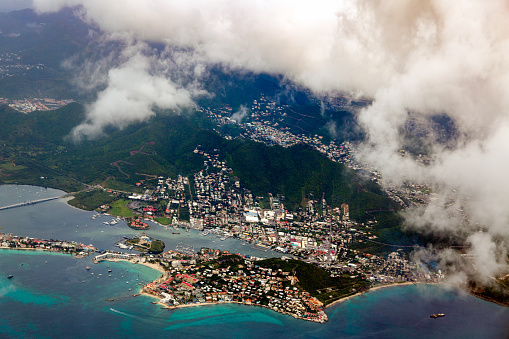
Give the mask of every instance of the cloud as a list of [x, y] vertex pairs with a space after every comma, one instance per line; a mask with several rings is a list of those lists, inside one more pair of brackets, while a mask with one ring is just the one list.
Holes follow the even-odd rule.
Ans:
[[[508, 135], [509, 128], [509, 5], [503, 0], [444, 1], [440, 0], [389, 0], [296, 2], [287, 0], [262, 1], [206, 0], [173, 1], [158, 0], [33, 0], [38, 11], [55, 11], [65, 6], [78, 6], [82, 17], [113, 37], [130, 41], [158, 42], [182, 52], [169, 55], [190, 69], [195, 65], [196, 74], [202, 77], [206, 64], [219, 64], [229, 68], [276, 74], [320, 94], [341, 92], [372, 99], [373, 104], [358, 112], [358, 120], [365, 131], [367, 139], [361, 154], [380, 170], [386, 182], [429, 182], [441, 197], [427, 207], [407, 212], [407, 222], [416, 229], [428, 232], [448, 232], [454, 235], [463, 234], [465, 239], [475, 239], [480, 228], [490, 236], [482, 237], [482, 246], [471, 245], [470, 252], [493, 269], [480, 272], [487, 277], [499, 270], [509, 239], [509, 181], [505, 179], [509, 169]], [[136, 54], [108, 73], [108, 86], [90, 108], [89, 121], [74, 131], [78, 134], [87, 135], [112, 123], [144, 120], [152, 114], [151, 106], [173, 107], [190, 103], [193, 97], [185, 88], [169, 81], [168, 76], [150, 72], [151, 57]], [[419, 166], [408, 157], [403, 158], [397, 153], [405, 143], [404, 129], [410, 113], [424, 121], [438, 114], [447, 114], [454, 123], [457, 133], [456, 144], [446, 146], [427, 140], [435, 159], [429, 167]], [[143, 85], [134, 87], [134, 80]]]
[[244, 105], [241, 105], [238, 111], [233, 114], [232, 113], [231, 119], [237, 121], [235, 122], [239, 123], [248, 116], [250, 112], [248, 108]]
[[125, 60], [117, 67], [112, 68], [108, 71], [107, 76], [98, 81], [99, 84], [107, 83], [106, 88], [99, 92], [97, 99], [87, 108], [88, 114], [85, 122], [73, 129], [71, 134], [74, 139], [79, 140], [83, 138], [94, 138], [101, 135], [106, 127], [113, 126], [122, 128], [133, 122], [140, 122], [146, 120], [154, 115], [153, 107], [158, 107], [164, 109], [177, 109], [191, 105], [193, 102], [191, 97], [193, 92], [183, 88], [172, 82], [164, 74], [151, 74], [157, 61], [143, 54], [143, 48], [137, 45], [129, 47], [124, 53]]

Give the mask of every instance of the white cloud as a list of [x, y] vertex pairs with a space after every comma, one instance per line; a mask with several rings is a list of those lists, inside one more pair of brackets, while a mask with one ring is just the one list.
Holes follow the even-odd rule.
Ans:
[[87, 120], [72, 131], [72, 136], [76, 139], [97, 137], [102, 133], [105, 127], [114, 126], [122, 128], [131, 123], [143, 121], [154, 115], [153, 106], [165, 109], [176, 109], [192, 105], [191, 92], [173, 83], [163, 74], [159, 75], [150, 73], [154, 67], [153, 63], [158, 62], [143, 54], [143, 49], [138, 46], [133, 46], [124, 53], [125, 60], [120, 66], [110, 69], [106, 76], [107, 87], [98, 94], [97, 100], [88, 107]]
[[248, 116], [250, 112], [248, 108], [244, 105], [241, 105], [238, 111], [234, 113], [231, 117], [231, 119], [236, 121], [237, 123], [241, 123], [243, 119], [244, 119]]
[[[482, 241], [503, 249], [509, 241], [509, 202], [507, 174], [509, 163], [507, 145], [509, 115], [509, 7], [504, 0], [445, 1], [441, 0], [325, 1], [310, 2], [282, 0], [265, 1], [207, 0], [168, 1], [161, 0], [33, 0], [39, 11], [54, 11], [64, 6], [80, 6], [84, 17], [110, 35], [130, 40], [159, 42], [189, 52], [180, 55], [182, 60], [188, 58], [201, 66], [194, 68], [202, 76], [203, 65], [217, 63], [234, 68], [279, 74], [318, 93], [344, 91], [372, 98], [373, 105], [359, 112], [359, 121], [365, 129], [368, 140], [363, 155], [379, 167], [386, 180], [431, 181], [470, 216], [466, 222], [461, 213], [454, 213], [442, 199], [425, 210], [408, 213], [415, 227], [439, 229], [455, 233], [474, 232], [481, 226], [491, 235]], [[151, 115], [151, 105], [171, 107], [190, 103], [191, 96], [161, 76], [149, 73], [148, 58], [139, 56], [109, 72], [109, 86], [91, 107], [89, 122], [75, 131], [86, 134], [116, 121], [138, 121]], [[444, 113], [452, 118], [458, 131], [458, 143], [454, 148], [445, 150], [435, 145], [436, 163], [427, 168], [418, 167], [411, 161], [396, 154], [403, 142], [402, 129], [410, 111], [421, 118]], [[478, 250], [478, 257], [491, 261], [505, 251], [495, 250], [495, 257]], [[142, 81], [139, 88], [129, 84], [135, 79]]]

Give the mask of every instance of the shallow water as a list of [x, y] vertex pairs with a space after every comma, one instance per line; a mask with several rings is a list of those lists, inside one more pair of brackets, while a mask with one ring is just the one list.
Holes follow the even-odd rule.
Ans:
[[[295, 319], [260, 307], [226, 304], [167, 310], [150, 303], [156, 299], [144, 296], [132, 297], [140, 288], [139, 283], [148, 282], [160, 276], [159, 272], [144, 266], [121, 262], [104, 262], [94, 265], [90, 258], [77, 259], [67, 255], [32, 251], [0, 250], [0, 337], [81, 338], [117, 338], [130, 337], [147, 338], [161, 335], [174, 338], [258, 338], [262, 337], [279, 338], [426, 338], [435, 337], [458, 338], [505, 338], [509, 336], [509, 309], [442, 286], [414, 285], [391, 287], [369, 292], [327, 309], [329, 323], [318, 324]], [[61, 200], [57, 200], [0, 212], [0, 232], [45, 238], [53, 237], [65, 240], [75, 240], [113, 249], [113, 242], [122, 235], [137, 234], [124, 224], [117, 227], [102, 225], [104, 219], [90, 220], [92, 213], [74, 209]], [[182, 232], [178, 237], [160, 227], [154, 228], [152, 236], [161, 237], [171, 246], [185, 240], [196, 247], [213, 245], [211, 238], [201, 236], [198, 232]], [[61, 195], [59, 191], [53, 190], [43, 193], [40, 188], [25, 187], [20, 202], [45, 194]], [[10, 204], [13, 199], [8, 196], [17, 193], [20, 188], [0, 186], [0, 206]], [[219, 243], [244, 250], [250, 250], [235, 240], [227, 240]], [[446, 313], [444, 318], [430, 319], [430, 313]], [[9, 274], [15, 275], [13, 279], [6, 279]], [[111, 303], [104, 299], [117, 299]], [[271, 253], [258, 251], [260, 255]], [[107, 269], [112, 269], [110, 278]]]

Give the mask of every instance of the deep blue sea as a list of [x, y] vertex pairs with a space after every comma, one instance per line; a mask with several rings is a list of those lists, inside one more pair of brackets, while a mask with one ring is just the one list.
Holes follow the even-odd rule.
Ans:
[[[416, 285], [393, 287], [378, 290], [350, 299], [327, 310], [329, 322], [322, 324], [310, 323], [254, 306], [231, 305], [203, 306], [169, 311], [151, 303], [154, 299], [143, 296], [132, 297], [140, 288], [140, 284], [157, 278], [161, 273], [144, 266], [125, 263], [103, 262], [94, 266], [90, 258], [76, 259], [69, 255], [9, 250], [1, 250], [0, 255], [0, 337], [25, 338], [153, 338], [159, 336], [174, 338], [436, 338], [509, 338], [509, 308], [484, 301], [455, 289], [448, 289], [442, 286]], [[125, 224], [114, 227], [104, 225], [100, 219], [90, 220], [92, 213], [76, 210], [59, 200], [0, 212], [0, 232], [47, 238], [51, 237], [88, 242], [110, 248], [117, 237], [134, 233]], [[153, 228], [155, 235], [163, 235], [170, 247], [183, 240], [197, 247], [218, 244], [233, 251], [256, 251], [233, 240], [220, 241], [200, 236], [198, 232], [181, 233], [178, 238], [162, 228]], [[16, 198], [23, 201], [41, 196], [61, 195], [60, 191], [24, 186], [0, 186], [0, 206], [12, 204]], [[431, 319], [428, 315], [442, 312], [446, 314], [445, 318]], [[266, 256], [268, 252], [258, 252], [252, 255]], [[84, 268], [88, 265], [92, 266], [89, 272]], [[15, 275], [12, 279], [6, 279], [9, 274]], [[113, 303], [104, 299], [116, 299]], [[112, 269], [110, 278], [107, 270]]]

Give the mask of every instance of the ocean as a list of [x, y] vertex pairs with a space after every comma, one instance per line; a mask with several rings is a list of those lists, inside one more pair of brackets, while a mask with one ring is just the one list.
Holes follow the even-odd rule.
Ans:
[[[91, 258], [77, 259], [68, 255], [43, 252], [12, 250], [0, 250], [0, 337], [51, 338], [151, 338], [162, 335], [173, 338], [258, 338], [266, 336], [274, 338], [509, 338], [509, 309], [474, 297], [456, 289], [433, 285], [409, 285], [384, 288], [355, 297], [327, 309], [329, 323], [318, 324], [295, 319], [260, 307], [228, 304], [193, 307], [174, 310], [161, 309], [159, 305], [151, 304], [155, 299], [144, 296], [132, 296], [140, 291], [141, 285], [158, 277], [161, 273], [148, 267], [122, 262], [102, 262], [94, 265]], [[99, 247], [115, 249], [112, 245], [117, 237], [136, 233], [123, 223], [115, 227], [103, 225], [101, 219], [89, 219], [94, 213], [71, 208], [62, 199], [34, 205], [0, 211], [0, 232], [38, 237], [89, 242]], [[164, 236], [168, 249], [182, 241], [197, 247], [214, 245], [233, 251], [253, 251], [251, 255], [268, 256], [271, 252], [257, 251], [234, 240], [216, 241], [197, 232], [181, 232], [178, 238], [163, 228], [153, 226], [155, 236]], [[28, 186], [0, 186], [0, 206], [47, 196], [60, 196], [60, 191]], [[446, 317], [435, 319], [428, 317], [433, 313], [445, 313]], [[13, 275], [13, 279], [6, 279], [9, 274]]]

